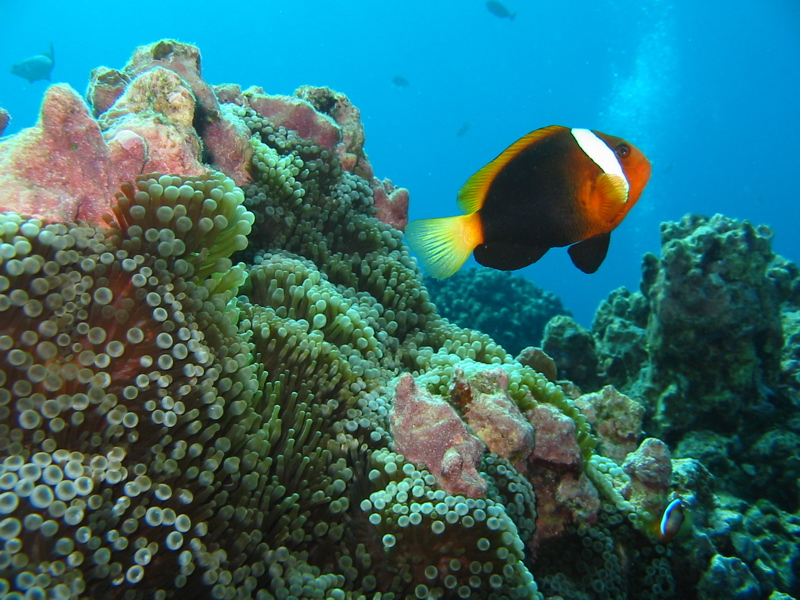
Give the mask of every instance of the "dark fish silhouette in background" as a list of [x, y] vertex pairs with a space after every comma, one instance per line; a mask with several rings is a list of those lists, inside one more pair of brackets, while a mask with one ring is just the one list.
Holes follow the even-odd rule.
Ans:
[[494, 0], [486, 1], [486, 6], [489, 11], [494, 15], [500, 18], [508, 18], [509, 20], [513, 20], [517, 13], [511, 13], [507, 7], [502, 3], [498, 1]]
[[391, 79], [392, 83], [398, 87], [407, 87], [411, 84], [410, 83], [407, 79], [401, 76], [397, 75], [396, 75]]
[[470, 123], [468, 122], [464, 122], [457, 131], [456, 134], [457, 137], [463, 137], [468, 131], [470, 127]]
[[54, 57], [53, 46], [51, 42], [49, 51], [38, 55], [32, 56], [12, 65], [10, 72], [27, 80], [31, 83], [40, 80], [50, 80], [51, 73], [54, 65]]

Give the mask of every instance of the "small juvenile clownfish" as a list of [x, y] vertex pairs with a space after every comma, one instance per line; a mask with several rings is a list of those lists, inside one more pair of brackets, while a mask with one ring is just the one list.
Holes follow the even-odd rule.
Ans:
[[595, 273], [607, 254], [611, 231], [618, 226], [639, 198], [650, 177], [651, 166], [644, 154], [625, 140], [593, 130], [551, 126], [533, 131], [510, 146], [495, 159], [469, 178], [458, 194], [458, 204], [465, 216], [418, 220], [407, 224], [406, 235], [410, 246], [418, 255], [428, 274], [438, 278], [446, 278], [457, 272], [472, 252], [479, 264], [501, 270], [515, 270], [536, 262], [552, 247], [570, 246], [568, 252], [574, 264], [585, 273]]
[[684, 522], [686, 505], [684, 501], [679, 498], [674, 498], [666, 507], [657, 525], [656, 537], [663, 543], [668, 543], [678, 534]]

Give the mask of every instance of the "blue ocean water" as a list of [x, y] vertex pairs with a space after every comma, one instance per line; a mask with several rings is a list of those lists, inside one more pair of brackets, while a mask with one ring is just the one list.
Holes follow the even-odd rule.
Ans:
[[800, 204], [797, 200], [797, 146], [800, 135], [800, 7], [795, 0], [634, 1], [624, 0], [557, 2], [504, 1], [514, 20], [493, 16], [483, 1], [353, 0], [345, 4], [322, 0], [223, 4], [215, 2], [127, 3], [0, 2], [4, 34], [0, 38], [0, 103], [14, 118], [6, 134], [34, 124], [47, 82], [30, 83], [9, 73], [10, 64], [43, 51], [52, 42], [55, 48], [54, 81], [67, 82], [83, 93], [91, 69], [101, 65], [122, 68], [135, 47], [167, 36], [199, 45], [203, 55], [203, 74], [207, 82], [262, 86], [269, 93], [291, 94], [300, 84], [326, 85], [345, 93], [360, 108], [367, 135], [366, 148], [378, 178], [388, 177], [411, 192], [411, 219], [456, 215], [455, 193], [469, 176], [522, 135], [549, 124], [591, 128], [627, 138], [647, 154], [654, 166], [651, 181], [638, 205], [614, 233], [608, 258], [595, 275], [585, 275], [572, 266], [564, 250], [556, 249], [520, 273], [557, 294], [586, 327], [600, 301], [617, 286], [638, 287], [642, 254], [659, 249], [659, 223], [691, 213], [722, 213], [774, 228], [774, 251], [800, 262]]

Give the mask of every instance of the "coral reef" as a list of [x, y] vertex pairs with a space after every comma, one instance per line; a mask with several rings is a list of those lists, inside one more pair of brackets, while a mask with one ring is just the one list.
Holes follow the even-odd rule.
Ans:
[[[798, 310], [798, 267], [771, 253], [769, 229], [717, 216], [710, 218], [687, 216], [680, 222], [662, 226], [662, 258], [645, 256], [641, 293], [618, 289], [599, 307], [591, 333], [573, 325], [549, 324], [543, 349], [556, 359], [561, 374], [566, 371], [579, 386], [589, 390], [609, 383], [646, 406], [645, 429], [677, 447], [679, 456], [704, 454], [704, 461], [739, 497], [754, 498], [747, 491], [752, 475], [740, 471], [746, 465], [765, 465], [780, 461], [782, 474], [765, 474], [760, 492], [787, 507], [797, 507], [798, 495], [782, 477], [795, 478], [799, 472], [792, 464], [792, 449], [797, 447], [798, 417], [791, 338], [792, 315]], [[775, 417], [781, 413], [783, 425], [776, 430]], [[592, 365], [594, 373], [579, 369], [578, 365]], [[712, 468], [727, 462], [731, 469]], [[789, 337], [784, 344], [784, 323]]]
[[[789, 545], [796, 522], [767, 503], [719, 527], [710, 476], [697, 461], [672, 459], [664, 443], [643, 436], [637, 402], [611, 388], [581, 397], [573, 384], [558, 385], [554, 360], [532, 348], [516, 359], [486, 333], [454, 324], [438, 314], [400, 232], [408, 193], [373, 175], [358, 111], [342, 93], [304, 86], [291, 98], [202, 81], [198, 49], [168, 39], [137, 49], [125, 69], [95, 69], [86, 104], [65, 85], [48, 89], [38, 126], [0, 141], [0, 348], [0, 594], [11, 597], [332, 599], [511, 598], [685, 598], [702, 580], [712, 587], [731, 543], [761, 590], [794, 591], [795, 582], [783, 574], [797, 563]], [[673, 495], [690, 502], [700, 521], [679, 554], [656, 540], [649, 528]], [[746, 528], [766, 532], [763, 552], [747, 546]], [[759, 453], [791, 452], [791, 444], [765, 438]], [[703, 567], [682, 568], [691, 551]]]
[[528, 346], [540, 346], [545, 325], [554, 315], [570, 315], [555, 295], [540, 288], [525, 278], [512, 273], [483, 267], [463, 269], [448, 279], [425, 278], [425, 284], [440, 315], [463, 327], [467, 327], [483, 331], [510, 353], [517, 354]]
[[[716, 215], [710, 218], [690, 215], [679, 222], [662, 225], [662, 257], [645, 256], [641, 292], [618, 289], [600, 306], [590, 332], [559, 316], [548, 324], [543, 346], [567, 375], [586, 391], [609, 383], [644, 406], [643, 429], [671, 443], [677, 460], [697, 459], [714, 474], [716, 490], [725, 498], [717, 509], [694, 511], [704, 516], [695, 520], [696, 537], [686, 545], [702, 565], [699, 593], [708, 597], [766, 597], [772, 592], [798, 595], [794, 552], [782, 553], [800, 537], [792, 525], [775, 526], [776, 539], [763, 547], [780, 547], [781, 559], [749, 551], [765, 533], [750, 519], [747, 532], [740, 522], [748, 501], [769, 508], [775, 523], [792, 523], [800, 501], [799, 489], [800, 411], [795, 339], [800, 287], [799, 267], [772, 253], [770, 229]], [[591, 395], [575, 400], [598, 431], [600, 453], [612, 456], [600, 430], [614, 423], [598, 424], [598, 405], [584, 402]], [[720, 577], [728, 577], [729, 585], [719, 586]]]
[[[497, 595], [501, 597], [535, 597], [535, 583], [524, 563], [524, 547], [505, 505], [516, 506], [496, 461], [485, 467], [493, 476], [495, 496], [469, 499], [443, 491], [431, 473], [416, 468], [392, 450], [384, 385], [402, 369], [423, 367], [445, 346], [452, 348], [442, 356], [504, 361], [505, 353], [488, 338], [444, 323], [435, 313], [399, 231], [375, 218], [373, 182], [342, 168], [339, 155], [256, 112], [240, 95], [219, 110], [248, 140], [243, 164], [228, 171], [242, 183], [206, 167], [209, 119], [214, 119], [216, 95], [199, 77], [197, 49], [166, 41], [139, 49], [124, 73], [103, 76], [102, 103], [90, 110], [65, 86], [48, 91], [41, 125], [9, 140], [3, 150], [4, 165], [25, 165], [25, 172], [8, 168], [6, 207], [27, 213], [5, 212], [2, 231], [2, 379], [0, 437], [3, 592], [56, 597], [355, 597], [382, 592], [390, 597]], [[111, 194], [114, 178], [98, 177], [96, 188], [82, 188], [98, 174], [75, 168], [74, 176], [36, 186], [30, 178], [41, 177], [44, 150], [65, 150], [76, 125], [85, 126], [100, 168], [140, 170], [160, 164], [183, 173], [138, 175]], [[347, 143], [345, 157], [364, 174], [372, 173], [358, 142], [357, 111], [343, 114]], [[143, 150], [138, 163], [114, 160], [104, 135]], [[52, 185], [73, 201], [56, 210]], [[316, 99], [340, 97], [319, 87]], [[242, 147], [232, 135], [228, 149]]]

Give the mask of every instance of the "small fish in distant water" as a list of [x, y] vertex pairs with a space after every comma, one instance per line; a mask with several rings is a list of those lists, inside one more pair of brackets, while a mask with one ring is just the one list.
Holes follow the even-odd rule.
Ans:
[[510, 146], [495, 159], [469, 178], [458, 194], [458, 206], [467, 214], [460, 216], [412, 221], [406, 228], [406, 238], [429, 274], [437, 278], [447, 278], [459, 270], [472, 251], [479, 264], [501, 270], [515, 270], [536, 262], [552, 247], [570, 246], [568, 252], [574, 264], [583, 272], [592, 273], [598, 269], [607, 254], [611, 231], [618, 226], [639, 198], [650, 176], [650, 163], [641, 151], [621, 138], [590, 130], [551, 126], [531, 132]]
[[457, 131], [456, 134], [457, 137], [463, 137], [468, 131], [470, 127], [470, 123], [465, 121]]
[[656, 535], [660, 541], [666, 543], [672, 540], [680, 531], [685, 519], [685, 515], [684, 511], [686, 506], [684, 501], [679, 498], [675, 498], [667, 505], [657, 526]]
[[392, 78], [392, 83], [398, 87], [408, 87], [409, 85], [409, 81], [405, 78], [401, 76], [397, 75], [393, 77]]
[[500, 18], [508, 18], [509, 20], [513, 20], [517, 13], [511, 13], [507, 7], [502, 3], [498, 1], [494, 0], [486, 1], [486, 6], [489, 11], [494, 15]]
[[49, 51], [25, 59], [11, 66], [11, 73], [26, 79], [31, 83], [40, 80], [50, 80], [50, 76], [54, 65], [54, 57], [53, 46], [51, 42]]

